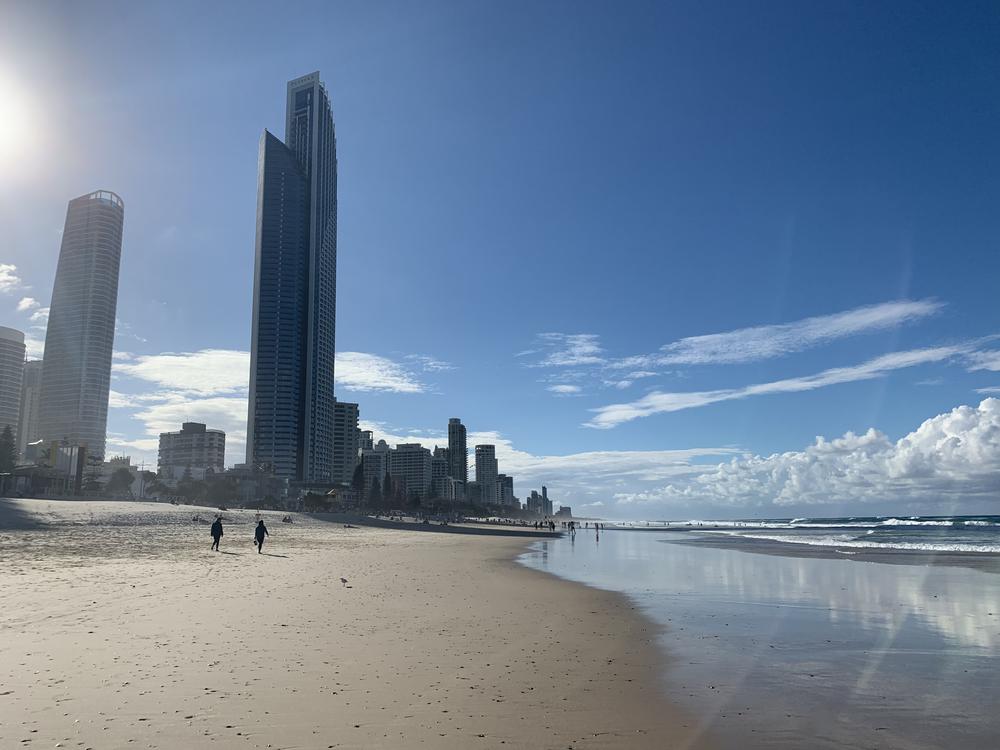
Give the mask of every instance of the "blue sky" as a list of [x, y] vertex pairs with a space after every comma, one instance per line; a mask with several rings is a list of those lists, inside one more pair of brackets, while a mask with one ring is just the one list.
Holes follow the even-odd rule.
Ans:
[[[772, 515], [994, 508], [1000, 464], [1000, 406], [980, 403], [999, 387], [1000, 277], [1000, 23], [990, 3], [284, 3], [12, 3], [5, 4], [0, 40], [0, 132], [18, 132], [18, 148], [0, 149], [0, 323], [26, 330], [39, 351], [67, 200], [93, 189], [113, 189], [126, 201], [126, 219], [110, 429], [112, 449], [155, 461], [155, 434], [186, 418], [206, 420], [230, 433], [230, 461], [240, 460], [245, 401], [258, 140], [263, 127], [283, 136], [284, 86], [293, 77], [319, 69], [331, 93], [338, 136], [340, 177], [338, 322], [339, 398], [360, 401], [362, 418], [388, 438], [442, 439], [449, 416], [460, 416], [481, 441], [498, 441], [501, 469], [516, 473], [518, 495], [546, 481], [557, 500], [609, 516]], [[826, 452], [814, 442], [848, 434], [861, 437]]]

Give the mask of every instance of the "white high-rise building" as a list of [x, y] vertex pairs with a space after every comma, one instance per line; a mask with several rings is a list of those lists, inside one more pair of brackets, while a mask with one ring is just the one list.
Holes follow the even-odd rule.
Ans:
[[40, 388], [43, 362], [39, 360], [25, 361], [21, 392], [20, 407], [20, 415], [17, 433], [17, 447], [19, 455], [23, 457], [28, 444], [38, 439], [38, 417]]
[[359, 405], [355, 403], [342, 402], [335, 399], [334, 408], [333, 455], [332, 483], [350, 484], [359, 459], [359, 450], [360, 434], [358, 429], [359, 413]]
[[495, 454], [495, 446], [491, 444], [475, 446], [476, 481], [480, 487], [481, 501], [483, 505], [493, 505], [498, 503], [497, 481], [498, 475], [498, 464]]
[[25, 345], [23, 332], [11, 328], [0, 326], [0, 431], [9, 426], [16, 440], [18, 429], [23, 375], [25, 360]]
[[104, 457], [124, 214], [123, 201], [114, 192], [96, 191], [69, 202], [51, 301], [44, 351], [37, 435], [47, 442], [66, 440], [70, 446], [86, 446], [89, 455], [96, 458]]

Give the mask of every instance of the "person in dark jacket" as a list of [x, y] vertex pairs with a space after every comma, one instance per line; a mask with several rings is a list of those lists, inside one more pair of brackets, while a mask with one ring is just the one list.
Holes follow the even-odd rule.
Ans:
[[255, 530], [255, 542], [258, 548], [258, 553], [261, 553], [265, 537], [269, 535], [268, 531], [264, 524], [264, 520], [260, 520]]
[[221, 521], [221, 516], [218, 516], [211, 527], [210, 533], [213, 539], [211, 550], [219, 551], [219, 545], [221, 538], [223, 535], [223, 529]]

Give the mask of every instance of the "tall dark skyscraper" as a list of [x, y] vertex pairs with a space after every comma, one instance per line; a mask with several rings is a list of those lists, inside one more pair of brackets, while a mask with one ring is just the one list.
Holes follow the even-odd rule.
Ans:
[[468, 482], [468, 458], [466, 429], [459, 418], [450, 418], [448, 428], [448, 448], [449, 476], [464, 483]]
[[284, 143], [265, 130], [260, 140], [247, 456], [248, 464], [265, 465], [279, 477], [308, 482], [331, 482], [334, 450], [334, 388], [337, 222], [337, 167], [335, 131], [328, 94], [317, 72], [288, 82], [286, 128]]
[[48, 441], [66, 440], [72, 446], [85, 445], [92, 457], [104, 457], [124, 214], [123, 202], [119, 196], [110, 191], [96, 191], [69, 202], [54, 284], [46, 333], [39, 400], [38, 437]]

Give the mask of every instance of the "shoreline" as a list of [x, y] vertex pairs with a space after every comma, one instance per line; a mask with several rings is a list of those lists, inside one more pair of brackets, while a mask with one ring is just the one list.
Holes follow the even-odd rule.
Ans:
[[962, 567], [1000, 575], [1000, 554], [985, 552], [929, 551], [894, 548], [883, 549], [837, 545], [812, 545], [804, 543], [787, 542], [734, 535], [716, 535], [697, 530], [684, 530], [679, 532], [694, 538], [663, 539], [663, 543], [709, 547], [761, 554], [812, 559], [827, 559], [899, 565]]
[[[207, 528], [192, 521], [193, 506], [150, 509], [143, 503], [36, 504], [0, 502], [0, 582], [9, 601], [0, 618], [5, 635], [0, 650], [0, 746], [167, 747], [275, 748], [472, 747], [633, 748], [692, 747], [699, 723], [666, 698], [661, 670], [668, 662], [656, 640], [661, 631], [623, 596], [528, 568], [517, 561], [531, 539], [342, 526], [295, 515], [296, 523], [281, 525], [278, 514], [264, 514], [272, 534], [260, 556], [248, 544], [253, 514], [229, 512], [221, 554], [210, 552]], [[38, 509], [49, 515], [44, 526], [12, 531], [2, 522], [14, 514], [29, 519]]]

